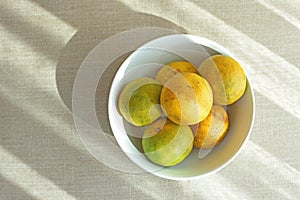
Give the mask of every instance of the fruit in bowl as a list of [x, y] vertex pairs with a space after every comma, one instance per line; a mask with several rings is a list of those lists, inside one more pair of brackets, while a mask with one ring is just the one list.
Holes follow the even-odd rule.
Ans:
[[199, 148], [203, 148], [207, 149], [212, 148], [216, 145], [219, 144], [226, 134], [229, 126], [228, 116], [227, 112], [222, 106], [218, 105], [214, 105], [211, 110], [208, 116], [202, 121], [198, 124], [194, 125], [195, 133], [194, 143], [194, 147]]
[[239, 63], [234, 60], [234, 59], [227, 56], [221, 55], [216, 55], [208, 58], [200, 64], [199, 69], [200, 74], [209, 82], [212, 88], [214, 95], [214, 103], [221, 105], [229, 105], [237, 101], [244, 94], [246, 87], [246, 76], [242, 68]]
[[166, 118], [161, 118], [152, 124], [147, 127], [143, 135], [142, 141], [142, 145], [144, 152], [148, 159], [157, 164], [163, 166], [173, 166], [179, 163], [185, 159], [190, 153], [193, 147], [193, 143], [194, 137], [192, 131], [189, 126], [185, 125], [178, 125], [172, 122]]
[[227, 112], [222, 105], [228, 105], [232, 104], [242, 97], [245, 91], [245, 75], [240, 65], [233, 59], [229, 57], [221, 55], [216, 55], [208, 58], [201, 63], [199, 67], [199, 71], [190, 63], [186, 61], [177, 61], [165, 64], [158, 71], [156, 75], [156, 80], [146, 77], [136, 79], [128, 83], [123, 89], [119, 97], [119, 109], [123, 117], [130, 123], [136, 126], [147, 126], [143, 134], [142, 141], [142, 148], [146, 157], [152, 162], [161, 166], [169, 167], [176, 165], [184, 160], [190, 153], [193, 147], [197, 148], [210, 149], [219, 144], [226, 135], [229, 128], [229, 120]]
[[130, 123], [136, 126], [143, 126], [147, 125], [151, 123], [160, 117], [162, 113], [159, 103], [160, 95], [162, 87], [158, 82], [150, 78], [144, 77], [143, 78], [139, 78], [132, 81], [125, 86], [120, 94], [119, 98], [118, 103], [119, 110], [123, 117]]
[[172, 77], [165, 83], [160, 96], [160, 102], [162, 106], [164, 112], [167, 117], [173, 122], [177, 124], [184, 125], [189, 125], [197, 123], [201, 121], [206, 118], [210, 111], [213, 103], [213, 94], [210, 86], [207, 81], [196, 73], [179, 73]]
[[184, 61], [176, 61], [168, 63], [162, 67], [161, 68], [156, 75], [156, 80], [161, 83], [164, 84], [173, 76], [179, 73], [182, 73], [187, 72], [199, 74], [199, 73], [196, 67], [192, 64], [188, 62]]

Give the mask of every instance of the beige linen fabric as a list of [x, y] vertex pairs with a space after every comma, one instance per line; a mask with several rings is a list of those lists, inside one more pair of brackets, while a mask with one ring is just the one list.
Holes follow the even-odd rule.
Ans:
[[[264, 0], [242, 1], [169, 0], [165, 1], [113, 0], [58, 1], [29, 0], [0, 0], [0, 164], [0, 199], [164, 199], [300, 199], [300, 150], [299, 145], [300, 133], [300, 2], [292, 0], [280, 1]], [[172, 181], [159, 178], [148, 173], [138, 174], [125, 173], [111, 169], [92, 157], [82, 144], [76, 131], [71, 110], [72, 85], [79, 66], [90, 50], [103, 40], [119, 32], [140, 27], [155, 27], [171, 29], [208, 38], [219, 43], [233, 53], [240, 61], [253, 84], [256, 98], [256, 118], [252, 134], [245, 147], [232, 163], [215, 174], [191, 181]], [[101, 78], [107, 84], [101, 87], [96, 97], [98, 108], [98, 118], [105, 131], [111, 133], [106, 110], [109, 87], [115, 72], [128, 53], [116, 60]]]

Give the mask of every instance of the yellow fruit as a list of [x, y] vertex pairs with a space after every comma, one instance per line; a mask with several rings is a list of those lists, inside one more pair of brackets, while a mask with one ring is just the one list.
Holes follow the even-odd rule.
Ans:
[[192, 132], [189, 126], [181, 125], [183, 126], [177, 125], [165, 118], [161, 118], [146, 128], [142, 140], [142, 146], [145, 154], [148, 158], [150, 160], [154, 163], [164, 166], [173, 166], [179, 163], [185, 159], [190, 153], [193, 147], [193, 141], [194, 137]]
[[172, 62], [165, 65], [159, 70], [156, 76], [156, 80], [161, 83], [163, 84], [168, 81], [171, 77], [179, 73], [189, 72], [191, 73], [195, 73], [199, 74], [195, 66], [188, 62], [184, 61], [174, 61], [176, 62]]
[[181, 73], [174, 76], [166, 82], [162, 90], [160, 98], [160, 102], [164, 112], [167, 117], [173, 122], [180, 125], [189, 125], [198, 123], [204, 119], [209, 113], [211, 109], [213, 102], [213, 96], [212, 91], [208, 83], [205, 79], [198, 75], [194, 73]]
[[229, 126], [228, 116], [226, 111], [222, 106], [216, 105], [211, 108], [212, 109], [210, 113], [205, 119], [195, 126], [194, 125], [195, 131], [194, 146], [198, 148], [211, 148], [220, 143], [220, 142], [226, 134]]
[[212, 88], [214, 96], [214, 103], [221, 105], [227, 105], [231, 104], [235, 102], [244, 94], [246, 87], [246, 77], [242, 68], [235, 60], [227, 56], [221, 55], [216, 55], [210, 57], [200, 64], [199, 69], [200, 74], [209, 82]]
[[136, 126], [144, 126], [149, 124], [159, 118], [162, 114], [161, 108], [159, 104], [160, 95], [162, 87], [158, 82], [150, 78], [145, 77], [139, 78], [127, 84], [121, 92], [119, 98], [118, 104], [120, 112], [125, 119], [130, 123]]

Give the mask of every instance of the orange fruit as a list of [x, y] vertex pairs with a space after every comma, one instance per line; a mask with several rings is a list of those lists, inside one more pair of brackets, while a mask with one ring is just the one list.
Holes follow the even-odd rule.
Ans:
[[156, 80], [161, 83], [163, 84], [167, 82], [171, 77], [179, 73], [182, 73], [187, 72], [199, 74], [196, 67], [190, 63], [185, 61], [174, 61], [176, 62], [171, 62], [163, 66], [158, 72], [156, 76]]
[[226, 111], [223, 107], [218, 105], [214, 105], [212, 108], [211, 112], [209, 114], [205, 119], [195, 126], [194, 125], [195, 131], [194, 146], [198, 148], [211, 148], [220, 143], [221, 140], [223, 139], [227, 132], [229, 126], [228, 115]]
[[213, 103], [213, 95], [210, 86], [206, 80], [200, 76], [194, 73], [180, 73], [175, 75], [166, 82], [161, 92], [160, 101], [163, 111], [167, 117], [169, 119], [173, 122], [180, 125], [189, 125], [198, 123], [207, 117], [210, 111]]
[[239, 63], [234, 60], [234, 59], [227, 56], [221, 55], [216, 55], [210, 57], [200, 64], [199, 69], [200, 74], [208, 81], [212, 88], [214, 96], [214, 103], [221, 105], [228, 105], [233, 103], [237, 101], [244, 94], [246, 87], [246, 77], [244, 72], [242, 68]]

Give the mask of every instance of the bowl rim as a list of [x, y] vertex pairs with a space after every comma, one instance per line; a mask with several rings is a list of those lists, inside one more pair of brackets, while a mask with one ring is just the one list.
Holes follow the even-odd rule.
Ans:
[[[166, 175], [159, 173], [155, 173], [161, 170], [161, 169], [154, 171], [148, 171], [144, 169], [133, 160], [123, 148], [120, 144], [119, 139], [115, 134], [116, 129], [112, 127], [111, 121], [113, 118], [110, 109], [113, 105], [112, 104], [112, 88], [115, 78], [113, 81], [109, 92], [108, 101], [108, 116], [111, 128], [114, 136], [118, 144], [127, 157], [133, 162], [140, 167], [146, 172], [144, 173], [150, 173], [156, 176], [167, 179], [172, 180], [192, 180], [212, 174], [217, 172], [224, 168], [228, 165], [234, 160], [244, 147], [250, 136], [252, 132], [255, 119], [255, 94], [252, 85], [251, 80], [248, 75], [243, 66], [241, 66], [246, 76], [247, 84], [250, 90], [252, 103], [252, 113], [251, 122], [246, 136], [243, 140], [237, 151], [233, 154], [231, 158], [226, 161], [219, 166], [209, 171], [199, 175], [194, 176], [180, 177], [174, 177]], [[139, 50], [149, 49], [148, 45], [155, 41], [162, 40], [171, 37], [185, 37], [192, 40], [194, 42], [201, 45], [212, 49], [216, 51], [222, 55], [226, 55], [234, 59], [239, 63], [240, 63], [238, 59], [228, 50], [224, 47], [216, 42], [206, 38], [199, 36], [188, 34], [169, 34], [171, 35], [166, 35], [152, 40], [147, 42], [138, 48], [129, 55], [122, 63], [115, 75], [114, 78], [118, 72], [120, 70], [126, 67], [126, 61], [131, 58], [132, 54], [133, 54]], [[139, 152], [133, 144], [131, 145], [135, 148]]]

